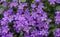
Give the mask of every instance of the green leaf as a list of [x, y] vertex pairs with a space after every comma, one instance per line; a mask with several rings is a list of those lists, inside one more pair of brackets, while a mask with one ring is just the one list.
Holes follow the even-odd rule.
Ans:
[[26, 0], [19, 0], [19, 4], [21, 2], [26, 2]]
[[34, 0], [31, 2], [34, 3]]
[[1, 3], [0, 6], [1, 9], [3, 7]]
[[3, 17], [3, 14], [0, 14], [0, 19], [4, 18]]
[[8, 1], [8, 3], [13, 1], [11, 0], [6, 0], [7, 3]]
[[60, 6], [56, 6], [56, 10], [59, 11], [60, 11]]
[[26, 0], [27, 2], [31, 4], [33, 0]]
[[54, 37], [53, 32], [52, 32], [47, 36], [50, 37]]
[[17, 37], [17, 35], [12, 36], [15, 37]]
[[19, 36], [19, 37], [23, 37], [23, 33], [22, 30]]

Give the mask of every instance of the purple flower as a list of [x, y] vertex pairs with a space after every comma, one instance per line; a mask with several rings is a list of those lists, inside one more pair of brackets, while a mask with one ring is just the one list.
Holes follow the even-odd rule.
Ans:
[[58, 24], [60, 23], [60, 11], [55, 12], [56, 16], [55, 17], [55, 23]]
[[16, 15], [21, 15], [23, 11], [22, 9], [18, 9]]
[[31, 32], [31, 36], [33, 37], [37, 37], [35, 36], [40, 35], [40, 31], [34, 30]]
[[42, 8], [44, 8], [43, 3], [41, 3], [37, 6], [39, 7], [37, 9], [36, 7], [37, 13], [41, 13], [44, 12]]
[[24, 17], [20, 15], [16, 15], [15, 18], [15, 20], [21, 20], [19, 21], [26, 20], [25, 17]]
[[60, 0], [56, 0], [56, 3], [60, 4]]
[[0, 24], [4, 26], [9, 24], [8, 23], [8, 22], [6, 18], [2, 19], [0, 23], [2, 23]]
[[46, 30], [42, 30], [41, 32], [40, 30], [40, 35], [43, 35], [48, 36], [49, 32]]
[[28, 34], [30, 32], [28, 31], [32, 28], [31, 27], [25, 26], [24, 28], [24, 32], [25, 30]]
[[2, 5], [5, 7], [8, 5], [5, 1]]
[[55, 37], [60, 37], [60, 28], [56, 28], [53, 34], [54, 34]]
[[25, 5], [26, 7], [27, 5], [27, 3], [20, 3], [20, 6], [19, 4], [18, 9], [23, 9]]
[[4, 11], [3, 15], [5, 16], [3, 17], [8, 17], [8, 16], [13, 14], [13, 9], [8, 9], [7, 11]]
[[6, 35], [4, 34], [8, 33], [9, 29], [8, 26], [2, 26], [1, 33], [2, 35]]
[[24, 37], [33, 37], [27, 33], [24, 33]]
[[30, 5], [32, 6], [30, 7], [35, 8], [36, 6], [36, 4], [34, 3]]
[[6, 2], [6, 0], [0, 0], [0, 2]]
[[16, 2], [11, 2], [9, 6], [10, 8], [15, 7], [19, 4]]
[[20, 31], [24, 26], [24, 24], [19, 21], [15, 21], [14, 23], [14, 27], [17, 33], [21, 32]]
[[3, 12], [2, 8], [0, 8], [0, 14], [4, 13]]
[[51, 3], [49, 4], [55, 4], [55, 1], [57, 0], [47, 0]]
[[14, 20], [15, 16], [16, 15], [12, 15], [7, 18], [7, 19], [10, 23], [11, 22]]
[[13, 34], [9, 32], [10, 33], [8, 33], [4, 35], [1, 36], [3, 37], [13, 37]]
[[36, 2], [40, 2], [42, 0], [33, 0]]

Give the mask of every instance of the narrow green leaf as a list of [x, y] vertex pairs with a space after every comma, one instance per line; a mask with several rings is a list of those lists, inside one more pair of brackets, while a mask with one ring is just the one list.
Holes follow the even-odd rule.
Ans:
[[26, 2], [26, 0], [19, 0], [19, 4], [21, 2]]

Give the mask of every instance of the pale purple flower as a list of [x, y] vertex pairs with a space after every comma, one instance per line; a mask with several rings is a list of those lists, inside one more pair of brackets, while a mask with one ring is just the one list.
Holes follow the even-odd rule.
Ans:
[[27, 3], [20, 3], [20, 6], [19, 4], [18, 9], [23, 9], [25, 5], [26, 7], [27, 5]]
[[55, 12], [56, 16], [55, 17], [55, 23], [58, 24], [60, 23], [60, 11]]
[[4, 7], [7, 7], [8, 4], [5, 2], [2, 4]]
[[15, 7], [19, 4], [16, 2], [11, 2], [9, 6], [10, 8]]
[[56, 3], [60, 4], [60, 0], [56, 0]]
[[47, 0], [51, 3], [49, 4], [55, 4], [55, 1], [57, 0]]
[[36, 4], [34, 3], [30, 5], [32, 6], [30, 7], [35, 8], [36, 6]]
[[0, 0], [0, 2], [6, 2], [6, 0]]
[[60, 37], [60, 28], [56, 28], [54, 32], [53, 33], [55, 37]]

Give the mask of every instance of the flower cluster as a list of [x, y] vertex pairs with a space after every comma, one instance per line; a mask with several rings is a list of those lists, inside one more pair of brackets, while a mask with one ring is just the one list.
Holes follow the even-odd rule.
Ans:
[[60, 11], [55, 12], [56, 16], [55, 17], [55, 23], [58, 24], [60, 23]]
[[55, 4], [55, 2], [59, 4], [60, 4], [60, 0], [47, 0], [51, 3], [49, 4]]
[[[1, 4], [0, 11], [0, 17], [1, 15], [0, 20], [0, 37], [14, 37], [16, 35], [18, 36], [16, 37], [20, 36], [17, 34], [20, 34], [22, 30], [23, 33], [23, 37], [49, 37], [47, 36], [51, 33], [49, 32], [50, 26], [50, 22], [53, 21], [49, 18], [48, 17], [48, 13], [45, 11], [44, 10], [45, 7], [43, 2], [46, 0], [34, 0], [34, 1], [32, 4], [31, 1], [26, 0], [25, 2], [19, 2], [19, 0], [0, 0], [0, 6]], [[58, 24], [60, 23], [60, 11], [55, 12], [56, 14], [55, 19], [55, 23]], [[53, 32], [55, 37], [59, 36], [58, 37], [60, 36], [59, 31], [60, 33], [60, 29], [58, 27], [57, 30]], [[51, 3], [49, 4], [55, 4], [55, 2], [60, 4], [59, 0], [47, 0]], [[28, 2], [27, 3], [27, 1], [28, 1]], [[12, 24], [9, 24], [10, 23]], [[56, 34], [56, 32], [57, 32], [57, 33]]]

